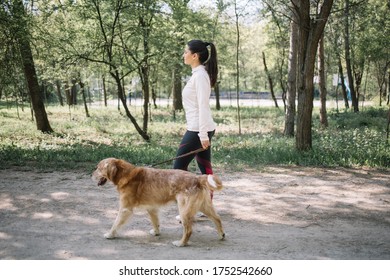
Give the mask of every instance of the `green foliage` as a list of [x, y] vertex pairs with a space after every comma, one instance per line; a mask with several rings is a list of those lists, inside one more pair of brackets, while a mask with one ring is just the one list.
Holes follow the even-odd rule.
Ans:
[[[19, 112], [19, 119], [16, 109], [8, 109], [0, 105], [0, 168], [8, 168], [14, 166], [24, 169], [36, 168], [46, 170], [78, 169], [89, 173], [101, 159], [108, 157], [122, 158], [138, 165], [148, 165], [166, 160], [175, 156], [177, 147], [185, 130], [185, 120], [182, 112], [176, 115], [176, 121], [166, 109], [156, 109], [152, 112], [150, 129], [151, 143], [146, 143], [140, 138], [127, 118], [121, 114], [114, 108], [102, 108], [91, 110], [91, 118], [86, 118], [82, 109], [77, 107], [70, 109], [53, 106], [48, 107], [49, 117], [56, 133], [50, 134], [42, 134], [36, 130], [29, 111]], [[359, 113], [330, 111], [329, 116], [330, 127], [325, 130], [319, 128], [317, 112], [314, 117], [313, 149], [302, 154], [295, 149], [295, 139], [282, 136], [284, 117], [283, 110], [272, 108], [241, 107], [242, 135], [238, 134], [237, 112], [235, 108], [228, 107], [214, 113], [218, 128], [212, 145], [213, 163], [215, 170], [231, 170], [260, 169], [266, 165], [298, 165], [390, 168], [390, 148], [386, 141], [386, 108], [366, 108]], [[163, 168], [171, 168], [171, 162], [159, 166]], [[193, 172], [197, 169], [194, 162], [190, 167]], [[142, 117], [140, 113], [135, 117]]]
[[[80, 79], [91, 89], [101, 87], [96, 85], [97, 80], [105, 76], [108, 92], [114, 96], [117, 89], [110, 74], [116, 69], [120, 72], [126, 91], [141, 91], [137, 68], [148, 59], [152, 87], [161, 95], [168, 96], [172, 87], [172, 69], [180, 70], [183, 77], [190, 74], [190, 68], [182, 64], [182, 52], [186, 41], [195, 38], [216, 42], [220, 69], [220, 92], [236, 91], [236, 28], [233, 10], [235, 1], [196, 1], [180, 0], [158, 1], [126, 1], [114, 0], [100, 1], [84, 0], [82, 1], [23, 1], [28, 15], [29, 36], [33, 47], [33, 56], [40, 84], [48, 86], [47, 98], [54, 98], [55, 87], [58, 81], [63, 96], [72, 79]], [[276, 93], [281, 94], [281, 82], [286, 82], [290, 10], [289, 1], [266, 0], [268, 1], [237, 1], [239, 8], [240, 50], [239, 48], [240, 91], [270, 91], [260, 58], [262, 52], [265, 52], [269, 70], [273, 77]], [[387, 71], [388, 59], [389, 31], [388, 2], [379, 0], [370, 0], [357, 3], [351, 8], [351, 44], [353, 56], [354, 69], [368, 78], [364, 77], [364, 93], [367, 99], [378, 95], [378, 86], [376, 80]], [[20, 67], [20, 59], [12, 30], [21, 25], [18, 19], [12, 16], [13, 1], [2, 1], [0, 7], [0, 65], [0, 95], [14, 100], [26, 100], [26, 91], [23, 71]], [[338, 72], [337, 54], [343, 51], [343, 9], [344, 1], [334, 1], [334, 9], [326, 31], [326, 54], [329, 58], [327, 74], [332, 75]], [[147, 30], [148, 54], [144, 53], [142, 40]], [[140, 25], [140, 17], [150, 24], [144, 28]], [[328, 83], [328, 89], [332, 92], [332, 85]], [[332, 81], [329, 75], [328, 82]]]

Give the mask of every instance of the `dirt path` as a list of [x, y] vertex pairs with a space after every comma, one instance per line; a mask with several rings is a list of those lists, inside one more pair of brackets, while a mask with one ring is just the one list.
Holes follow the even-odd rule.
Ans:
[[165, 207], [160, 215], [162, 233], [160, 237], [149, 236], [150, 223], [145, 212], [138, 210], [131, 222], [123, 228], [118, 239], [106, 240], [103, 235], [110, 227], [116, 215], [118, 203], [116, 190], [110, 185], [98, 188], [88, 175], [71, 172], [39, 173], [9, 169], [0, 171], [0, 259], [385, 259], [390, 260], [390, 170], [383, 171], [356, 169], [332, 169], [289, 167], [268, 167], [262, 172], [247, 174], [242, 173], [220, 174], [226, 187], [222, 192], [216, 193], [214, 202], [222, 218], [228, 240], [218, 242], [213, 223], [207, 220], [196, 222], [191, 240], [191, 247], [177, 248], [170, 244], [181, 236], [181, 226], [175, 219], [177, 212], [175, 204]]

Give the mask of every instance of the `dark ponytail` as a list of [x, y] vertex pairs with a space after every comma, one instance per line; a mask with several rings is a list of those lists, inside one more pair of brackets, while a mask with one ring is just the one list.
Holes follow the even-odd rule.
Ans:
[[[212, 86], [213, 88], [216, 83], [218, 75], [217, 53], [215, 45], [212, 43], [206, 42], [199, 40], [192, 40], [187, 43], [189, 50], [193, 53], [197, 53], [199, 56], [199, 60], [201, 64], [205, 65], [205, 68], [210, 78], [211, 88]], [[208, 47], [210, 47], [210, 51], [209, 53]]]

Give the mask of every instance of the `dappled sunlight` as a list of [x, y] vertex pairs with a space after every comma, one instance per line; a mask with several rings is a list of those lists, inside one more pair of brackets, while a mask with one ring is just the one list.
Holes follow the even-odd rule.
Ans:
[[2, 232], [0, 232], [0, 239], [3, 240], [7, 240], [11, 239], [11, 236], [9, 234]]
[[133, 237], [139, 236], [137, 237], [141, 236], [146, 237], [144, 236], [149, 236], [146, 231], [135, 229], [131, 229], [133, 230], [128, 230], [126, 231], [126, 235], [135, 236]]
[[[389, 221], [388, 215], [390, 210], [390, 185], [380, 185], [367, 189], [364, 181], [361, 182], [358, 176], [346, 174], [340, 170], [333, 170], [311, 169], [309, 177], [306, 168], [271, 167], [273, 173], [266, 172], [257, 174], [252, 173], [248, 174], [242, 173], [240, 177], [236, 176], [226, 175], [224, 179], [225, 188], [223, 197], [224, 203], [220, 203], [222, 211], [227, 212], [237, 219], [252, 221], [268, 224], [281, 224], [301, 227], [315, 223], [319, 225], [318, 221], [325, 223], [331, 218], [337, 217], [342, 218], [351, 218], [368, 219], [379, 215], [384, 221]], [[390, 179], [390, 176], [379, 178], [381, 182]], [[298, 184], [297, 177], [303, 175]], [[341, 173], [344, 178], [340, 179]]]
[[63, 250], [56, 250], [58, 251], [54, 252], [54, 259], [63, 260], [71, 259], [76, 260], [87, 260], [87, 258], [78, 256], [75, 256], [75, 253], [73, 251]]
[[116, 253], [116, 249], [111, 247], [103, 247], [105, 248], [101, 248], [99, 251], [100, 254], [104, 256], [114, 256]]
[[17, 209], [19, 208], [15, 207], [13, 199], [7, 194], [0, 194], [0, 210], [15, 211], [19, 210]]
[[[160, 210], [160, 236], [149, 235], [152, 225], [145, 209], [136, 209], [132, 218], [118, 231], [117, 239], [109, 240], [104, 238], [104, 234], [109, 231], [118, 213], [119, 197], [115, 188], [96, 188], [89, 175], [76, 174], [67, 172], [28, 174], [21, 172], [16, 176], [0, 170], [1, 179], [0, 186], [0, 259], [164, 259], [181, 258], [186, 259], [207, 258], [272, 258], [276, 259], [293, 258], [333, 259], [338, 258], [387, 258], [389, 238], [386, 234], [390, 228], [390, 173], [369, 170], [310, 168], [278, 166], [252, 172], [218, 173], [224, 184], [224, 190], [214, 193], [213, 203], [222, 220], [226, 235], [226, 241], [220, 241], [212, 221], [205, 219], [194, 223], [191, 246], [178, 249], [171, 244], [182, 237], [182, 226], [175, 218], [178, 213], [177, 205], [173, 202]], [[24, 181], [27, 174], [34, 181]]]
[[49, 212], [41, 212], [39, 213], [33, 213], [32, 215], [32, 219], [49, 219], [53, 217], [54, 216], [53, 213]]
[[85, 216], [74, 215], [67, 217], [67, 219], [73, 221], [82, 223], [86, 225], [94, 225], [101, 224], [101, 221], [99, 219], [91, 217]]
[[65, 192], [54, 192], [56, 193], [52, 193], [50, 196], [55, 200], [64, 200], [68, 198], [69, 198], [70, 194]]
[[112, 209], [106, 209], [104, 212], [105, 216], [112, 219], [116, 219], [115, 218], [117, 215], [118, 211], [117, 207], [118, 208], [116, 204], [114, 204]]

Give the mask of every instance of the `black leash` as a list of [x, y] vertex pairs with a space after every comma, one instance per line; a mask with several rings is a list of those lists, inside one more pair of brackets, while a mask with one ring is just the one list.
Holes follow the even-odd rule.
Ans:
[[199, 148], [199, 149], [192, 151], [170, 159], [150, 165], [150, 167], [154, 167], [162, 164], [165, 163], [181, 158], [194, 154], [204, 151], [206, 150], [203, 148]]

